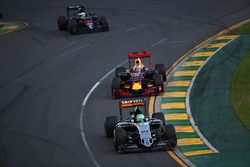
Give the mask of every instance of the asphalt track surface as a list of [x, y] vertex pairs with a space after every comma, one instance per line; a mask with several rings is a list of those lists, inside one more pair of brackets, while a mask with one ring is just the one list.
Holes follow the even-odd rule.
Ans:
[[65, 13], [64, 6], [80, 2], [78, 1], [55, 1], [45, 0], [41, 1], [29, 0], [20, 1], [8, 0], [1, 0], [0, 11], [9, 20], [19, 20], [28, 22], [30, 26], [23, 30], [6, 35], [0, 36], [0, 149], [0, 167], [37, 166], [41, 167], [46, 166], [70, 166], [74, 167], [83, 166], [97, 166], [91, 158], [83, 142], [80, 130], [80, 119], [82, 119], [84, 132], [88, 145], [92, 152], [94, 160], [101, 166], [167, 166], [179, 166], [166, 152], [156, 152], [119, 155], [114, 151], [111, 140], [106, 138], [103, 128], [103, 118], [108, 115], [118, 114], [118, 101], [111, 99], [110, 89], [111, 75], [104, 79], [91, 95], [83, 111], [83, 118], [80, 117], [82, 103], [85, 97], [94, 84], [117, 65], [124, 61], [129, 51], [144, 50], [149, 49], [152, 53], [154, 63], [163, 62], [167, 67], [175, 62], [184, 52], [198, 44], [210, 36], [228, 27], [249, 17], [249, 0], [243, 0], [239, 1], [229, 0], [218, 1], [214, 0], [208, 1], [192, 0], [188, 1], [180, 0], [174, 1], [160, 0], [156, 1], [148, 0], [118, 0], [114, 1], [108, 0], [99, 1], [95, 0], [87, 0], [83, 2], [88, 10], [107, 17], [111, 28], [109, 32], [71, 36], [66, 32], [57, 31], [56, 21], [57, 17]]

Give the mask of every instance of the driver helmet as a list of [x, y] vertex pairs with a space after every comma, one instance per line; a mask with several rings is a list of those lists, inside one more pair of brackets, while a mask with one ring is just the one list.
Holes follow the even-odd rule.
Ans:
[[135, 61], [135, 71], [139, 73], [141, 73], [142, 69], [141, 62], [140, 58], [137, 58]]
[[136, 58], [135, 61], [136, 66], [137, 65], [141, 65], [141, 62], [140, 58]]
[[78, 16], [83, 19], [85, 18], [86, 14], [85, 12], [80, 12], [82, 13], [78, 13]]
[[137, 123], [140, 123], [144, 121], [145, 117], [143, 114], [137, 114], [135, 119]]

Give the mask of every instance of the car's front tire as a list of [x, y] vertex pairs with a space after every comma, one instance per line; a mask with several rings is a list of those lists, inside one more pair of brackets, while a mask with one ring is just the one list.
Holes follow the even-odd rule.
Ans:
[[176, 132], [174, 126], [171, 124], [166, 124], [165, 127], [166, 132], [165, 130], [165, 132], [167, 137], [168, 143], [170, 146], [174, 148], [175, 146], [176, 148], [177, 142]]
[[107, 137], [113, 137], [113, 132], [118, 121], [118, 120], [116, 116], [109, 116], [105, 118], [104, 123], [104, 127], [106, 134]]
[[116, 151], [120, 153], [122, 153], [124, 150], [124, 145], [127, 141], [127, 136], [126, 131], [122, 128], [119, 128], [115, 129], [114, 143]]

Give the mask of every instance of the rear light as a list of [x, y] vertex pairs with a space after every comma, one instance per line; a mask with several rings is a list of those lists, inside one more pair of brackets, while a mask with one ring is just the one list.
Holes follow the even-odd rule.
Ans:
[[159, 86], [159, 92], [163, 91], [162, 90], [162, 86]]

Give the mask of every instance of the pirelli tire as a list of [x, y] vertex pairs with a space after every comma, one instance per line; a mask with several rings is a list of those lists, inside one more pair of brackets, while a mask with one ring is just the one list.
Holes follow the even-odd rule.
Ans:
[[163, 79], [161, 74], [154, 74], [153, 78], [156, 86], [162, 86], [163, 84]]
[[176, 147], [177, 143], [176, 131], [175, 130], [174, 125], [170, 124], [166, 124], [165, 127], [165, 133], [166, 133], [165, 135], [168, 141], [168, 146], [169, 144], [172, 148]]
[[102, 28], [101, 27], [102, 31], [108, 31], [109, 30], [109, 26], [107, 20], [105, 16], [101, 16], [99, 20], [99, 24], [100, 24]]
[[155, 75], [155, 70], [146, 70], [144, 74], [144, 78], [148, 79], [149, 80], [153, 80], [153, 76]]
[[116, 91], [120, 89], [121, 82], [119, 77], [116, 77], [112, 79], [112, 86], [111, 84], [112, 95], [114, 99], [118, 98], [116, 94], [115, 95], [115, 91]]
[[160, 92], [159, 93], [164, 91], [164, 85], [163, 78], [161, 74], [154, 74], [153, 78], [155, 85], [156, 86], [161, 87], [161, 92], [159, 89]]
[[73, 34], [77, 34], [77, 24], [76, 20], [71, 20], [69, 24], [69, 31], [73, 36]]
[[67, 26], [67, 20], [65, 16], [59, 16], [57, 22], [59, 30], [62, 31], [66, 30]]
[[164, 64], [156, 64], [155, 67], [156, 70], [162, 75], [164, 83], [166, 80], [166, 70], [164, 66]]
[[125, 146], [126, 142], [127, 144], [128, 137], [125, 130], [122, 128], [116, 128], [114, 134], [115, 134], [114, 138], [114, 142], [115, 150], [120, 153], [124, 152]]
[[117, 67], [115, 70], [115, 76], [118, 77], [119, 77], [119, 74], [123, 72], [126, 72], [126, 68], [124, 67]]
[[153, 113], [152, 116], [152, 118], [160, 119], [165, 126], [165, 118], [163, 113], [161, 112], [156, 112], [158, 113]]
[[106, 136], [110, 138], [111, 137], [113, 137], [113, 132], [118, 121], [117, 117], [115, 116], [109, 116], [105, 118], [104, 121], [104, 127], [106, 134]]

